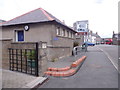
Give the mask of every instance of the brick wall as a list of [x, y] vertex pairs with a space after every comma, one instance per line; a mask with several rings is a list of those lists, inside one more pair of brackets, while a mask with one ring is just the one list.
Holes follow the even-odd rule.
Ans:
[[72, 48], [68, 47], [49, 47], [47, 48], [48, 52], [47, 51], [48, 55], [48, 60], [50, 61], [54, 59], [58, 59], [63, 57], [72, 55]]
[[2, 44], [2, 68], [5, 69], [9, 69], [9, 57], [8, 48], [12, 47], [11, 46], [11, 41], [13, 40], [9, 39], [3, 39], [5, 40], [0, 40], [0, 41]]

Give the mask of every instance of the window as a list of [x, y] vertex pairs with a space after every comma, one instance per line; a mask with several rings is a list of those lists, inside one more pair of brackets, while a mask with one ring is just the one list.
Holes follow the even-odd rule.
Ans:
[[65, 37], [67, 37], [67, 30], [65, 30]]
[[71, 33], [71, 39], [72, 37], [72, 31]]
[[61, 36], [64, 36], [63, 30], [61, 30]]
[[72, 33], [72, 38], [74, 38], [74, 33]]
[[56, 31], [57, 35], [60, 35], [60, 27], [57, 27]]
[[63, 36], [65, 36], [65, 29], [63, 29]]
[[71, 38], [71, 32], [69, 32], [69, 38]]
[[69, 37], [69, 31], [67, 31], [67, 37]]
[[79, 25], [80, 29], [82, 26], [83, 25]]
[[118, 35], [115, 35], [115, 38], [118, 38]]
[[16, 41], [20, 42], [18, 41], [24, 41], [24, 31], [22, 30], [20, 31], [16, 31]]

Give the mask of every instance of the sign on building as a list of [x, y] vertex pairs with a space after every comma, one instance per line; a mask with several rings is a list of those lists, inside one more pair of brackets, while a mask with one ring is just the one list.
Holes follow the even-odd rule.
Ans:
[[78, 32], [88, 32], [88, 20], [84, 20], [82, 21], [78, 21], [74, 23], [74, 29]]

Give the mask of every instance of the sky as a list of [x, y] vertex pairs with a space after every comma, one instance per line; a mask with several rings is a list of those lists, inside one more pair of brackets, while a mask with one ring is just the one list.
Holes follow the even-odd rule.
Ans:
[[64, 20], [66, 25], [70, 26], [72, 27], [74, 22], [84, 20], [88, 20], [89, 22], [89, 29], [93, 31], [94, 33], [98, 32], [99, 35], [103, 38], [111, 38], [114, 30], [116, 34], [117, 32], [118, 34], [118, 1], [120, 1], [120, 0], [0, 0], [0, 19], [5, 20], [7, 21], [23, 14], [38, 8], [42, 8], [50, 13], [54, 16], [61, 20], [62, 21]]

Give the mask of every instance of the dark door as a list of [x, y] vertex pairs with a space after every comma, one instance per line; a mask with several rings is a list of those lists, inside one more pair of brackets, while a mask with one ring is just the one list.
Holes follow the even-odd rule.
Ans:
[[24, 31], [18, 31], [18, 41], [24, 41]]

